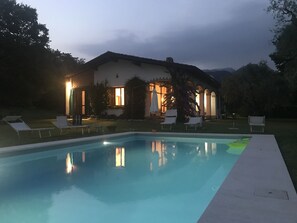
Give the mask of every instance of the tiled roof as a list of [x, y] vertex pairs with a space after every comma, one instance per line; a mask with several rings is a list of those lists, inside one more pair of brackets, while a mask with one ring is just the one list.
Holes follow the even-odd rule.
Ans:
[[107, 52], [89, 61], [83, 65], [84, 69], [91, 69], [95, 70], [98, 66], [108, 62], [110, 61], [125, 60], [133, 62], [133, 63], [141, 65], [143, 63], [155, 65], [163, 66], [170, 69], [171, 68], [177, 68], [185, 71], [194, 76], [200, 80], [214, 87], [219, 87], [220, 83], [211, 76], [207, 74], [195, 66], [191, 65], [183, 64], [178, 63], [159, 60], [135, 56], [123, 54], [107, 51]]

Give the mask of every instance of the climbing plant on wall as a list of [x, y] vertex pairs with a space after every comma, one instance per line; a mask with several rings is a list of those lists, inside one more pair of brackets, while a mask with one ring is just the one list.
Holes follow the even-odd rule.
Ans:
[[91, 112], [92, 114], [98, 116], [96, 117], [101, 117], [101, 116], [106, 109], [107, 109], [108, 105], [109, 94], [108, 89], [108, 82], [106, 81], [99, 83], [90, 87], [89, 92], [89, 97]]
[[145, 107], [146, 93], [146, 89], [147, 85], [145, 81], [142, 80], [137, 77], [134, 77], [126, 82], [125, 87], [125, 102], [124, 113], [124, 117], [131, 119], [143, 119], [145, 115]]

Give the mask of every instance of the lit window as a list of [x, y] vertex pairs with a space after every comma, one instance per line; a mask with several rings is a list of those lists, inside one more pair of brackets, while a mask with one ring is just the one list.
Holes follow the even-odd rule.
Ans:
[[86, 108], [85, 110], [86, 107], [85, 106], [85, 101], [86, 95], [84, 89], [82, 92], [82, 115], [85, 115]]
[[123, 106], [124, 104], [124, 88], [115, 88], [115, 105], [119, 106]]

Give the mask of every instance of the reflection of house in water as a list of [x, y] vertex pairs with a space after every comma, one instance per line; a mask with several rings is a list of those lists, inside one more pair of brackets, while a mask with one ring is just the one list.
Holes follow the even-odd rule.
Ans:
[[216, 155], [217, 151], [217, 143], [211, 142], [204, 142], [206, 143], [202, 144], [199, 145], [199, 149], [197, 149], [198, 153], [198, 156], [203, 157], [209, 158], [208, 157]]
[[65, 162], [66, 168], [66, 173], [69, 174], [73, 173], [77, 168], [77, 165], [74, 164], [77, 163], [75, 164], [84, 163], [86, 162], [86, 154], [84, 151], [82, 152], [67, 153], [66, 156]]
[[151, 144], [152, 160], [150, 163], [150, 168], [151, 172], [154, 168], [158, 168], [164, 166], [168, 163], [168, 160], [173, 160], [176, 158], [177, 150], [175, 143], [165, 142], [161, 140], [155, 140], [157, 141], [152, 141]]
[[[204, 182], [211, 182], [211, 178], [219, 172], [225, 169], [225, 164], [220, 163], [217, 155], [222, 155], [229, 159], [225, 150], [220, 149], [222, 145], [210, 140], [206, 141], [185, 143], [168, 141], [159, 139], [161, 140], [143, 140], [129, 141], [120, 146], [109, 144], [98, 150], [93, 150], [86, 152], [77, 152], [67, 155], [67, 163], [69, 163], [69, 169], [72, 170], [71, 183], [89, 194], [104, 202], [110, 203], [136, 200], [156, 195], [159, 192], [153, 189], [157, 187], [166, 194], [170, 192], [163, 189], [174, 183], [174, 179], [177, 178], [186, 185], [188, 191], [195, 191], [202, 187]], [[194, 175], [186, 174], [182, 174], [183, 169], [191, 166], [194, 171]], [[180, 195], [185, 192], [177, 187], [170, 191]], [[147, 180], [147, 175], [156, 177], [154, 181]], [[157, 175], [148, 174], [157, 171]], [[131, 194], [130, 190], [138, 192]], [[149, 195], [144, 193], [150, 191]], [[148, 185], [144, 188], [143, 189], [143, 185]]]
[[166, 164], [167, 163], [166, 152], [166, 145], [160, 141], [158, 140], [156, 141], [152, 141], [152, 153], [154, 154], [156, 151], [158, 154], [158, 166], [160, 167]]
[[[104, 162], [110, 167], [114, 167], [118, 168], [126, 166], [126, 155], [128, 155], [128, 161], [131, 169], [137, 165], [138, 168], [145, 169], [146, 164], [144, 163], [149, 163], [149, 171], [151, 171], [166, 165], [170, 161], [177, 159], [177, 148], [176, 144], [169, 142], [165, 142], [161, 140], [155, 140], [145, 144], [150, 147], [150, 155], [147, 160], [145, 155], [144, 157], [135, 159], [133, 152], [128, 150], [128, 154], [126, 154], [125, 147], [116, 147], [110, 150], [107, 157], [108, 162]], [[217, 143], [211, 142], [203, 142], [205, 143], [193, 144], [185, 144], [185, 149], [191, 154], [196, 152], [199, 157], [208, 159], [212, 156], [216, 155], [217, 151]], [[69, 174], [73, 173], [81, 164], [86, 163], [86, 151], [81, 152], [67, 153], [65, 162], [66, 164], [66, 173]]]
[[85, 152], [82, 152], [82, 162], [85, 163], [86, 161], [86, 156]]
[[72, 173], [74, 169], [73, 158], [73, 154], [71, 153], [67, 153], [66, 158], [66, 173], [68, 174]]
[[125, 167], [125, 148], [121, 147], [117, 147], [115, 151], [115, 167]]

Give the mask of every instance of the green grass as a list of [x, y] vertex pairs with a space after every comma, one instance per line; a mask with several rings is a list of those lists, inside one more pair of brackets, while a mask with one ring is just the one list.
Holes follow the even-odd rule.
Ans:
[[[265, 134], [271, 134], [275, 135], [277, 141], [296, 189], [297, 187], [297, 120], [277, 119], [268, 119], [266, 122]], [[43, 132], [43, 138], [40, 140], [38, 134], [25, 133], [21, 134], [21, 138], [19, 139], [13, 129], [4, 123], [0, 123], [0, 147], [12, 146], [17, 145], [50, 141], [74, 138], [82, 137], [80, 130], [71, 130], [60, 135], [58, 130], [52, 131], [52, 137], [47, 136], [47, 132]], [[160, 126], [160, 120], [144, 120], [136, 121], [122, 120], [84, 120], [84, 124], [97, 124], [103, 126], [104, 131], [99, 133], [93, 131], [89, 134], [87, 133], [83, 136], [92, 136], [100, 134], [106, 134], [115, 132], [138, 131], [145, 131], [149, 132], [154, 131], [161, 131]], [[203, 127], [197, 130], [198, 133], [213, 133], [236, 134], [249, 134], [249, 127], [245, 118], [235, 120], [235, 127], [239, 129], [232, 129], [233, 125], [233, 121], [228, 119], [226, 120], [216, 120], [206, 121]], [[54, 127], [51, 123], [55, 119], [50, 119], [50, 114], [34, 116], [31, 115], [24, 116], [24, 120], [32, 127]], [[178, 132], [186, 132], [183, 123], [179, 123], [174, 127], [173, 131]], [[108, 126], [116, 126], [114, 130]], [[189, 132], [194, 132], [193, 130]]]

